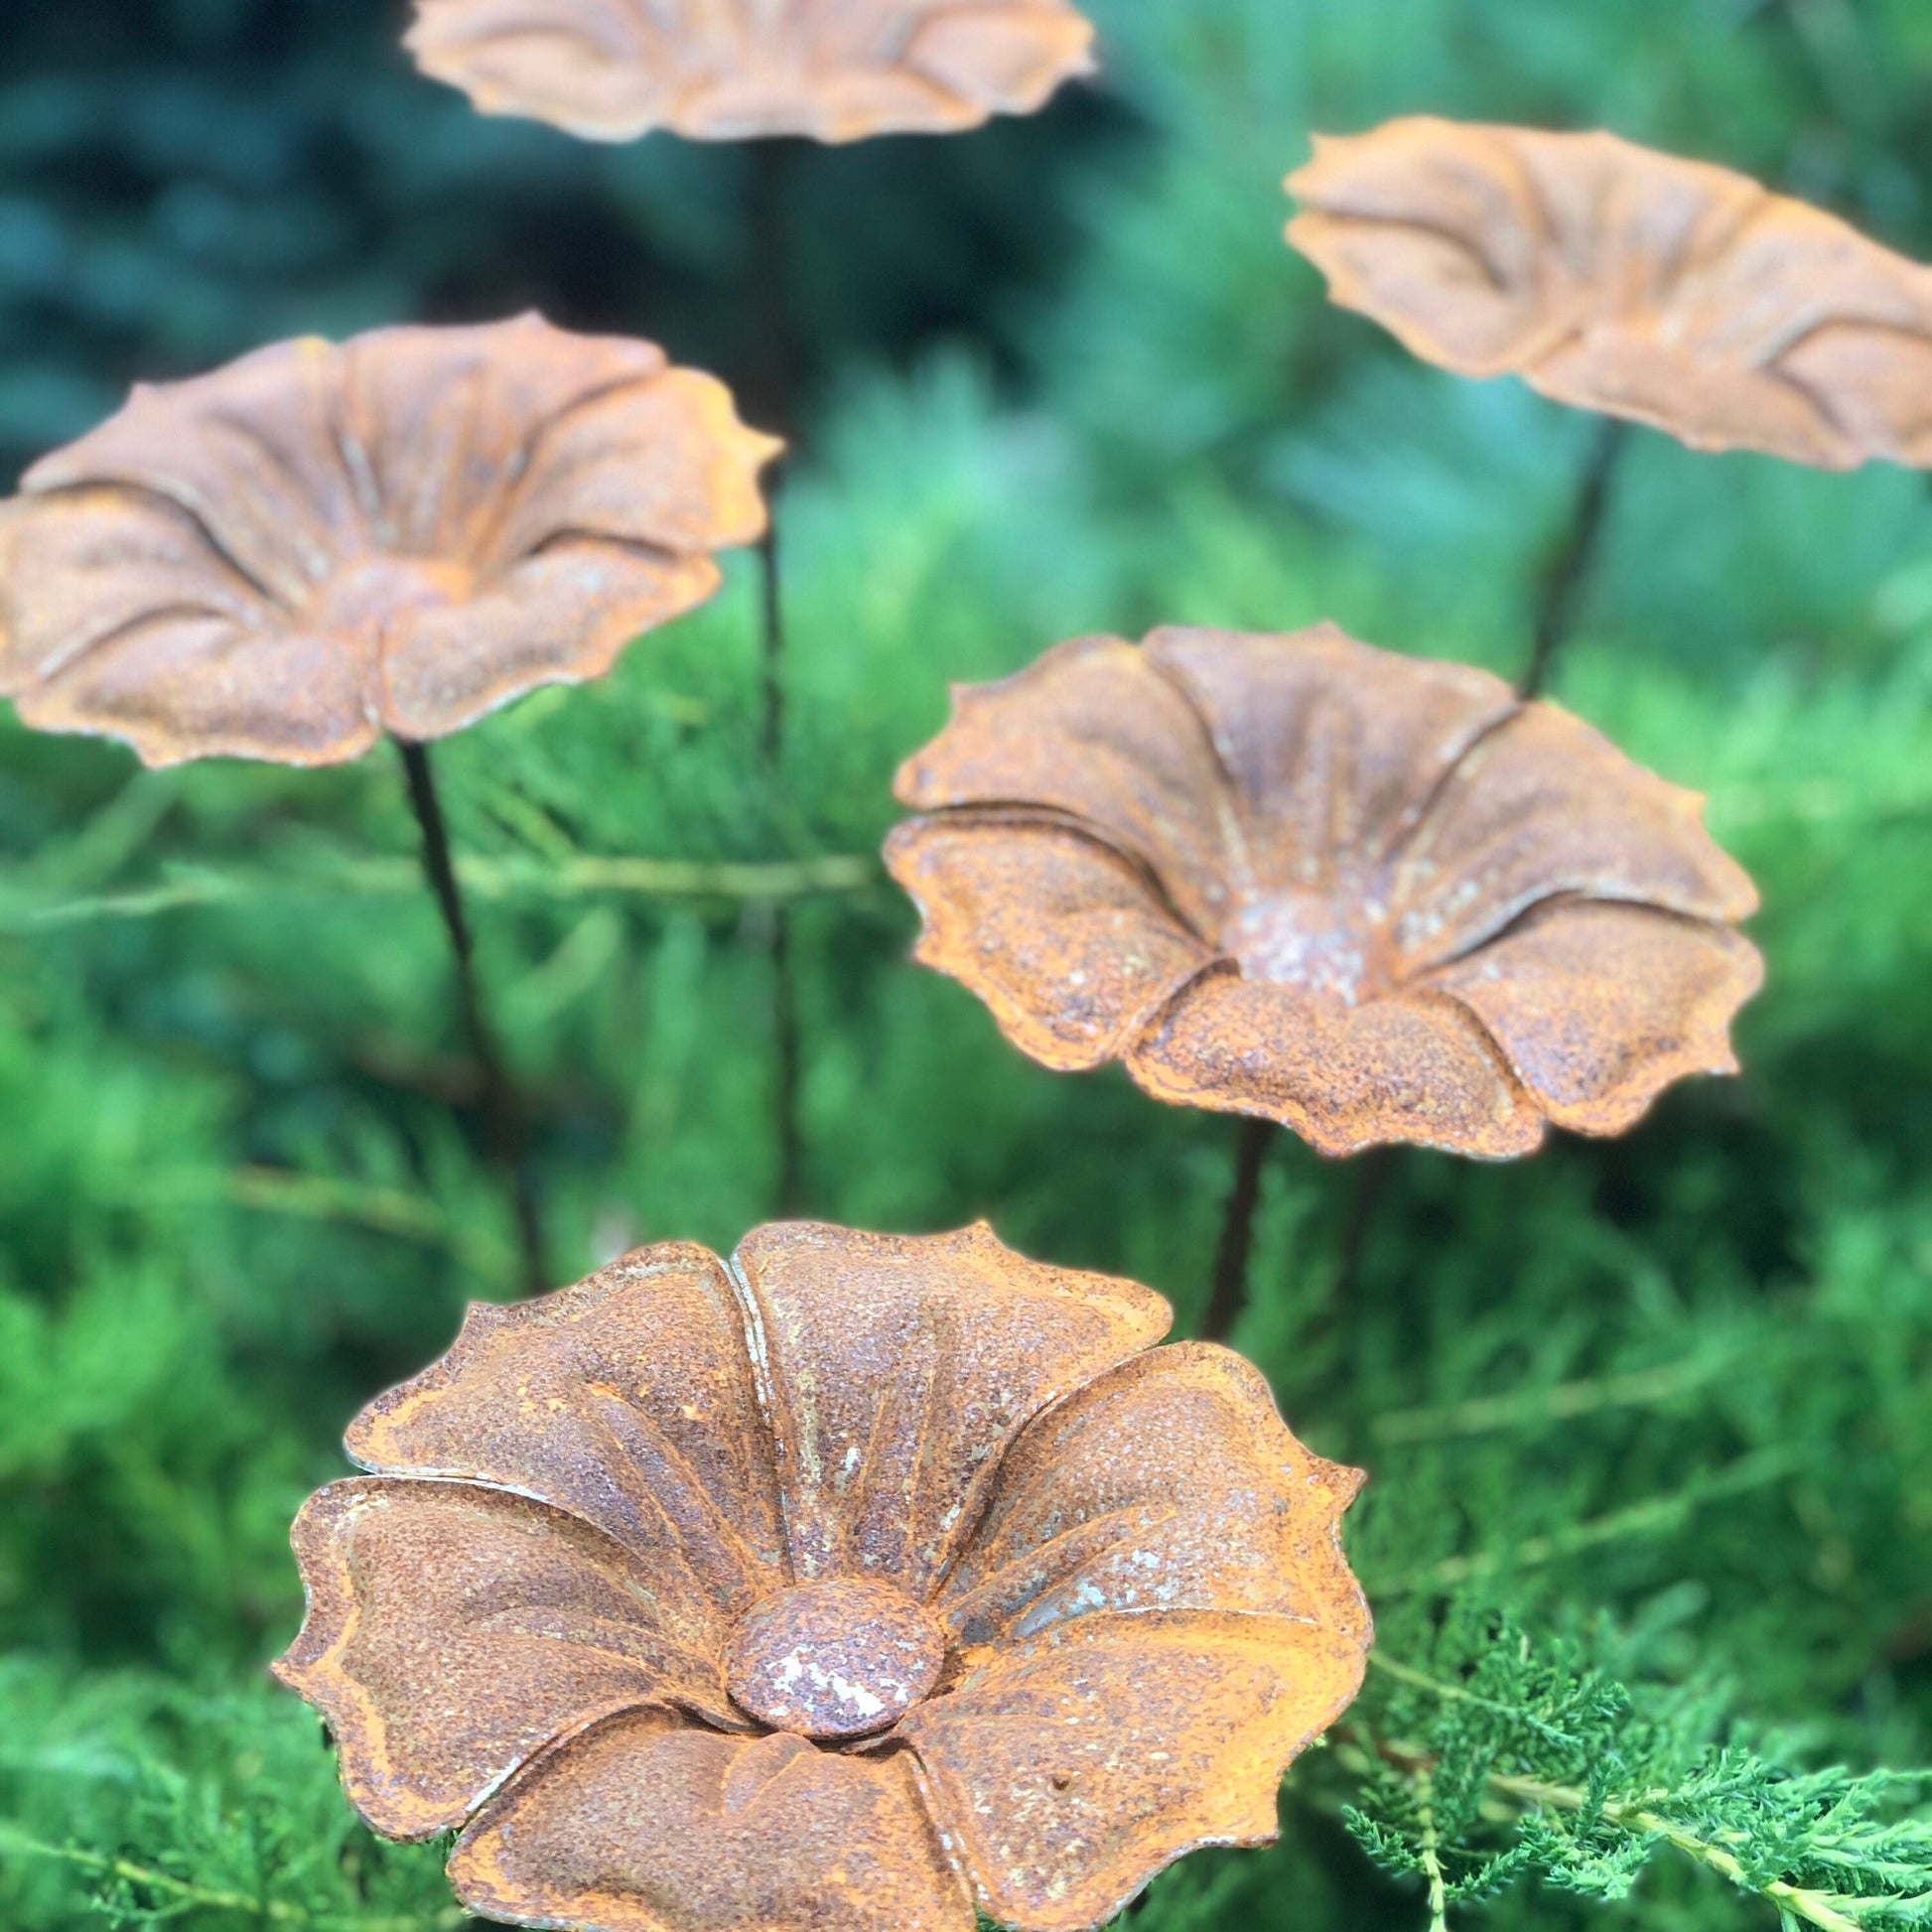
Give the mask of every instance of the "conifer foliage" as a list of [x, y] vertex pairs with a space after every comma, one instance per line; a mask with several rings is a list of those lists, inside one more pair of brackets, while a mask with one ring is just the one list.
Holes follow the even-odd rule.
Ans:
[[[1282, 180], [1325, 133], [1416, 115], [1616, 134], [1744, 173], [1921, 263], [1932, 258], [1931, 30], [1920, 7], [1546, 0], [1091, 0], [1102, 71], [1035, 115], [941, 141], [877, 141], [794, 157], [801, 414], [781, 500], [788, 629], [782, 761], [763, 756], [758, 580], [742, 557], [706, 607], [634, 643], [607, 679], [522, 700], [438, 749], [456, 859], [565, 1280], [643, 1240], [729, 1244], [773, 1213], [771, 929], [784, 912], [797, 988], [799, 1185], [809, 1211], [853, 1227], [927, 1232], [987, 1218], [1014, 1249], [1148, 1284], [1195, 1330], [1205, 1307], [1237, 1123], [1149, 1102], [1117, 1067], [1058, 1074], [1013, 1050], [971, 993], [910, 963], [918, 919], [879, 865], [897, 766], [945, 726], [948, 686], [1010, 676], [1056, 639], [1181, 623], [1280, 633], [1318, 623], [1519, 680], [1562, 577], [1568, 602], [1546, 693], [1651, 771], [1706, 796], [1709, 832], [1757, 885], [1765, 987], [1735, 1025], [1738, 1079], [1682, 1081], [1626, 1134], [1488, 1166], [1410, 1146], [1334, 1163], [1281, 1134], [1255, 1173], [1247, 1300], [1231, 1331], [1314, 1454], [1368, 1471], [1346, 1541], [1378, 1629], [1363, 1695], [1283, 1785], [1279, 1846], [1182, 1859], [1129, 1910], [1132, 1932], [1932, 1927], [1932, 496], [1912, 471], [1817, 472], [1626, 432], [1581, 568], [1566, 565], [1598, 425], [1513, 381], [1477, 382], [1414, 361], [1284, 246]], [[115, 746], [32, 732], [0, 719], [0, 1926], [455, 1932], [446, 1844], [389, 1845], [356, 1821], [316, 1716], [266, 1677], [303, 1615], [286, 1532], [358, 1408], [447, 1349], [469, 1299], [516, 1300], [523, 1272], [405, 802], [385, 760], [305, 773], [222, 760], [147, 772]], [[0, 23], [0, 441], [16, 469], [109, 414], [129, 379], [185, 376], [281, 337], [544, 310], [560, 327], [645, 337], [736, 383], [759, 354], [742, 303], [746, 156], [658, 137], [608, 150], [471, 107], [413, 72], [384, 0], [165, 0], [152, 7], [9, 10]]]

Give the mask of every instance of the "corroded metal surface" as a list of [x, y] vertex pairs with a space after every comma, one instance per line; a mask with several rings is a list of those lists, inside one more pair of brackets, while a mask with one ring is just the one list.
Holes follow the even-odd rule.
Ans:
[[1360, 1478], [1304, 1450], [1251, 1366], [1211, 1344], [1157, 1345], [1171, 1311], [1145, 1288], [1026, 1262], [981, 1228], [919, 1240], [793, 1224], [756, 1231], [728, 1265], [689, 1245], [637, 1250], [578, 1287], [508, 1310], [474, 1310], [450, 1355], [358, 1416], [350, 1451], [373, 1472], [312, 1497], [294, 1531], [309, 1614], [276, 1673], [329, 1718], [350, 1799], [379, 1832], [412, 1838], [462, 1828], [450, 1872], [465, 1903], [501, 1918], [627, 1932], [971, 1932], [975, 1899], [1006, 1924], [1047, 1932], [1099, 1924], [1170, 1860], [1198, 1845], [1269, 1839], [1282, 1770], [1354, 1697], [1369, 1639], [1367, 1608], [1338, 1549], [1338, 1522]]
[[1848, 469], [1873, 457], [1921, 467], [1932, 463], [1932, 271], [1882, 248], [1836, 217], [1725, 169], [1642, 148], [1605, 133], [1568, 134], [1414, 117], [1347, 138], [1316, 137], [1314, 159], [1288, 179], [1305, 211], [1290, 224], [1288, 237], [1327, 275], [1332, 299], [1383, 324], [1417, 355], [1470, 376], [1516, 373], [1557, 400], [1649, 423], [1700, 449], [1754, 449], [1820, 468]]
[[573, 336], [530, 317], [484, 327], [384, 329], [337, 345], [309, 338], [264, 348], [207, 376], [137, 391], [106, 424], [31, 468], [0, 525], [0, 687], [31, 726], [124, 738], [151, 765], [221, 754], [316, 765], [359, 757], [385, 732], [416, 741], [444, 736], [539, 685], [601, 676], [631, 637], [705, 601], [721, 581], [712, 552], [756, 539], [765, 522], [757, 474], [779, 446], [740, 424], [727, 389], [641, 342]]
[[419, 0], [407, 44], [425, 72], [465, 90], [482, 111], [537, 117], [590, 140], [628, 140], [659, 126], [698, 140], [792, 134], [838, 143], [891, 132], [946, 132], [977, 126], [993, 114], [1034, 112], [1067, 78], [1091, 70], [1092, 27], [1067, 0], [785, 0], [754, 6], [750, 0]]
[[1363, 1623], [1310, 1624], [1280, 1616], [1184, 1610], [1158, 1616], [1093, 1616], [982, 1664], [947, 1696], [918, 1707], [904, 1726], [933, 1783], [936, 1804], [993, 1919], [1026, 1932], [1077, 1932], [1106, 1923], [1161, 1867], [1204, 1845], [1258, 1845], [1276, 1838], [1278, 1793], [1284, 1769], [1345, 1707], [1359, 1685], [1366, 1634]]
[[738, 1705], [764, 1725], [822, 1740], [862, 1736], [891, 1727], [933, 1689], [946, 1658], [946, 1633], [919, 1603], [895, 1587], [865, 1580], [836, 1579], [799, 1585], [765, 1598], [737, 1626], [726, 1661], [728, 1686]]
[[947, 1853], [910, 1754], [865, 1755], [822, 1749], [792, 1734], [730, 1737], [642, 1709], [615, 1721], [532, 1767], [474, 1821], [454, 1851], [449, 1871], [460, 1896], [472, 1909], [513, 1922], [596, 1927], [601, 1932], [971, 1932], [976, 1922], [966, 1882]]
[[1750, 882], [1702, 829], [1702, 799], [1638, 767], [1579, 719], [1547, 703], [1523, 703], [1487, 672], [1377, 651], [1325, 625], [1284, 637], [1192, 629], [1158, 630], [1140, 647], [1107, 637], [1072, 639], [1010, 679], [955, 691], [952, 724], [901, 767], [896, 791], [918, 814], [892, 833], [886, 859], [925, 922], [916, 956], [979, 994], [1013, 1042], [1047, 1066], [1072, 1071], [1118, 1057], [1147, 1092], [1171, 1103], [1273, 1117], [1329, 1155], [1398, 1140], [1501, 1159], [1537, 1148], [1550, 1122], [1587, 1133], [1620, 1133], [1678, 1076], [1734, 1070], [1727, 1025], [1762, 977], [1757, 952], [1729, 928], [1757, 903]]
[[754, 1231], [733, 1257], [752, 1324], [754, 1355], [776, 1453], [790, 1563], [799, 1579], [860, 1575], [882, 1578], [922, 1599], [974, 1524], [1007, 1444], [1050, 1401], [1162, 1337], [1173, 1318], [1165, 1300], [1138, 1285], [1041, 1265], [1012, 1254], [983, 1225], [939, 1237], [902, 1238], [794, 1224]]

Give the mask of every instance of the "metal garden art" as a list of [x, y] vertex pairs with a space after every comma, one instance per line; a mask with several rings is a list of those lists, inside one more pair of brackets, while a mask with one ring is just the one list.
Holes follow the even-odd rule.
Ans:
[[1725, 168], [1657, 152], [1604, 133], [1567, 134], [1413, 117], [1355, 137], [1316, 137], [1314, 159], [1288, 179], [1303, 207], [1289, 238], [1329, 277], [1331, 299], [1383, 323], [1417, 356], [1470, 376], [1516, 373], [1553, 399], [1649, 424], [1702, 451], [1751, 450], [1826, 469], [1849, 469], [1874, 458], [1920, 467], [1932, 460], [1932, 271], [1877, 245], [1837, 217]]
[[[751, 249], [746, 303], [757, 331], [762, 408], [785, 435], [792, 433], [796, 366], [788, 161], [795, 138], [836, 145], [882, 135], [954, 133], [981, 126], [993, 115], [1035, 112], [1069, 78], [1091, 71], [1092, 25], [1064, 0], [415, 0], [415, 21], [405, 41], [423, 71], [464, 90], [481, 111], [540, 119], [586, 140], [621, 143], [661, 128], [689, 140], [749, 143]], [[770, 907], [778, 1202], [789, 1212], [800, 1197], [799, 1037], [788, 909]], [[767, 782], [780, 785], [784, 733], [784, 622], [775, 501], [761, 545], [763, 651], [760, 742]]]
[[481, 994], [428, 746], [542, 685], [600, 677], [633, 637], [704, 603], [722, 581], [713, 552], [757, 540], [765, 518], [757, 476], [777, 445], [739, 424], [727, 389], [640, 341], [574, 336], [528, 317], [485, 327], [382, 329], [337, 345], [313, 338], [265, 347], [212, 374], [137, 392], [109, 422], [32, 467], [0, 527], [0, 687], [31, 727], [120, 738], [150, 766], [224, 756], [316, 766], [357, 759], [386, 735], [398, 747], [422, 835], [426, 867], [452, 944], [465, 1027], [480, 1070], [492, 1149], [512, 1170], [530, 1286], [547, 1284], [535, 1194], [521, 1153], [520, 1109]]
[[1574, 134], [1423, 118], [1398, 119], [1357, 137], [1315, 137], [1313, 159], [1287, 179], [1302, 207], [1287, 235], [1327, 276], [1332, 300], [1381, 322], [1417, 356], [1468, 376], [1519, 375], [1549, 397], [1605, 415], [1585, 465], [1571, 527], [1550, 568], [1523, 690], [1535, 695], [1570, 624], [1601, 531], [1626, 421], [1655, 427], [1702, 451], [1748, 450], [1835, 471], [1879, 458], [1919, 468], [1932, 464], [1932, 270], [1880, 247], [1835, 216], [1724, 168], [1657, 152], [1601, 132]]
[[1068, 77], [1089, 70], [1093, 27], [1063, 0], [415, 0], [416, 19], [406, 42], [424, 71], [467, 91], [481, 111], [534, 116], [590, 140], [624, 141], [661, 127], [689, 139], [732, 140], [794, 134], [836, 144], [888, 133], [940, 133], [976, 127], [994, 113], [1032, 113]]
[[509, 1921], [636, 1932], [972, 1932], [976, 1908], [1028, 1932], [1074, 1932], [1109, 1919], [1157, 1870], [1195, 1846], [1272, 1840], [1281, 1772], [1354, 1698], [1370, 1636], [1367, 1608], [1337, 1546], [1338, 1521], [1361, 1478], [1303, 1449], [1250, 1365], [1211, 1343], [1159, 1346], [1172, 1311], [1144, 1287], [1023, 1260], [981, 1228], [916, 1240], [792, 1223], [755, 1231], [727, 1263], [689, 1244], [637, 1249], [580, 1285], [511, 1309], [478, 1305], [446, 1358], [362, 1411], [346, 1444], [367, 1474], [319, 1491], [294, 1529], [309, 1616], [277, 1673], [321, 1710], [338, 1741], [347, 1793], [374, 1830], [407, 1839], [460, 1829], [450, 1876], [466, 1905]]
[[1240, 1304], [1258, 1168], [1276, 1122], [1330, 1156], [1406, 1141], [1491, 1159], [1533, 1153], [1551, 1123], [1593, 1135], [1622, 1133], [1667, 1083], [1691, 1071], [1734, 1072], [1726, 1027], [1762, 975], [1756, 950], [1729, 928], [1757, 903], [1750, 882], [1701, 828], [1701, 800], [1634, 765], [1590, 728], [1554, 705], [1523, 702], [1487, 671], [1397, 656], [1323, 626], [1287, 637], [1165, 628], [1138, 647], [1110, 637], [1073, 639], [1002, 683], [955, 690], [952, 724], [898, 773], [897, 796], [918, 812], [888, 839], [887, 860], [926, 922], [916, 956], [977, 992], [1021, 1050], [1061, 1071], [1118, 1060], [1157, 1100], [1245, 1115], [1231, 1217], [1205, 1326], [1224, 1334]]
[[[1098, 1927], [1186, 1851], [1271, 1839], [1282, 1772], [1355, 1697], [1371, 1629], [1337, 1533], [1360, 1478], [1302, 1448], [1254, 1368], [1211, 1340], [1161, 1345], [1172, 1310], [1145, 1287], [1024, 1260], [982, 1227], [922, 1239], [788, 1222], [755, 1231], [728, 1261], [677, 1242], [634, 1250], [577, 1286], [508, 1309], [477, 1306], [445, 1358], [361, 1411], [346, 1441], [363, 1473], [312, 1496], [294, 1527], [308, 1615], [276, 1673], [327, 1718], [350, 1800], [375, 1831], [402, 1840], [459, 1832], [449, 1873], [466, 1905], [511, 1922], [648, 1932], [968, 1932], [980, 1911], [1023, 1932]], [[1619, 1135], [1676, 1079], [1734, 1070], [1728, 1027], [1760, 982], [1751, 883], [1703, 831], [1700, 798], [1639, 767], [1574, 715], [1533, 700], [1572, 605], [1547, 607], [1521, 693], [1483, 670], [1390, 654], [1323, 626], [1279, 636], [1190, 628], [1073, 639], [1001, 682], [956, 690], [952, 722], [901, 767], [887, 865], [924, 916], [917, 956], [975, 992], [1025, 1054], [1061, 1071], [1118, 1061], [1157, 1100], [1245, 1117], [1206, 1331], [1220, 1335], [1239, 1311], [1259, 1166], [1278, 1124], [1328, 1156], [1404, 1142], [1494, 1160], [1533, 1154], [1552, 1128]], [[741, 424], [727, 390], [636, 341], [576, 337], [529, 319], [276, 345], [211, 375], [154, 390], [30, 472], [0, 526], [0, 683], [32, 727], [119, 737], [152, 765], [219, 756], [332, 764], [393, 738], [403, 758], [501, 1157], [517, 1167], [517, 1105], [481, 1001], [427, 745], [540, 685], [600, 676], [631, 637], [704, 602], [720, 583], [714, 554], [766, 530], [759, 474], [779, 446]], [[1384, 321], [1419, 354], [1471, 374], [1517, 370], [1549, 394], [1717, 448], [1747, 447], [1826, 467], [1932, 455], [1932, 275], [1737, 176], [1614, 141], [1416, 120], [1317, 146], [1291, 233], [1346, 303]], [[1091, 28], [1064, 0], [416, 0], [415, 57], [488, 110], [535, 115], [591, 139], [940, 132], [1035, 108], [1088, 62]], [[1615, 444], [1598, 445], [1563, 598], [1587, 565]], [[778, 749], [776, 577], [767, 575], [766, 754]], [[521, 1206], [533, 1277], [543, 1265], [529, 1194]]]

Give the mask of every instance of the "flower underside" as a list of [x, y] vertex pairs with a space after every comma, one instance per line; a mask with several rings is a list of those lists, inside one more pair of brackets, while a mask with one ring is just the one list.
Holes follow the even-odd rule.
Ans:
[[1066, 78], [1091, 70], [1092, 25], [1066, 0], [762, 0], [757, 7], [703, 0], [418, 0], [407, 44], [424, 71], [465, 91], [482, 111], [539, 118], [589, 140], [627, 141], [659, 126], [691, 139], [736, 140], [797, 134], [836, 144], [887, 133], [944, 133], [978, 126], [994, 114], [1026, 114], [1040, 108]]
[[1302, 206], [1287, 236], [1327, 277], [1332, 301], [1377, 320], [1419, 357], [1473, 377], [1515, 373], [1554, 400], [1651, 425], [1700, 450], [1750, 449], [1833, 471], [1879, 459], [1923, 469], [1932, 459], [1932, 270], [1883, 248], [1837, 217], [1721, 167], [1648, 149], [1601, 132], [1567, 133], [1413, 116], [1349, 137], [1316, 137], [1314, 157], [1287, 182]]

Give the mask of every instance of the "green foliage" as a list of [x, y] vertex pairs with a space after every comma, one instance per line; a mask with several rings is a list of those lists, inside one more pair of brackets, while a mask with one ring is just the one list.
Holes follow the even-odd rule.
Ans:
[[[1912, 245], [1932, 239], [1925, 28], [1911, 6], [1543, 0], [1121, 0], [1103, 7], [1109, 92], [989, 135], [803, 158], [807, 331], [820, 397], [781, 499], [791, 647], [783, 785], [759, 775], [755, 583], [743, 559], [714, 605], [634, 646], [610, 679], [520, 703], [439, 751], [489, 985], [536, 1123], [558, 1280], [640, 1238], [732, 1240], [772, 1211], [770, 906], [794, 905], [809, 1209], [860, 1225], [924, 1230], [987, 1214], [1023, 1250], [1134, 1275], [1198, 1310], [1231, 1160], [1231, 1123], [1155, 1107], [1114, 1073], [1061, 1079], [1015, 1055], [971, 997], [905, 963], [913, 920], [876, 869], [894, 767], [943, 717], [946, 682], [1010, 671], [1061, 634], [1173, 620], [1289, 626], [1331, 615], [1377, 642], [1517, 669], [1590, 427], [1513, 386], [1456, 383], [1332, 311], [1280, 240], [1280, 181], [1316, 127], [1418, 109], [1610, 125], [1770, 174]], [[1451, 1924], [1737, 1932], [1805, 1915], [1777, 1886], [1827, 1893], [1855, 1926], [1926, 1923], [1924, 1793], [1875, 1767], [1932, 1764], [1932, 518], [1916, 477], [1805, 475], [1633, 436], [1559, 695], [1659, 770], [1710, 793], [1712, 826], [1760, 882], [1769, 984], [1740, 1027], [1741, 1080], [1687, 1082], [1628, 1137], [1490, 1169], [1419, 1153], [1336, 1167], [1282, 1139], [1266, 1172], [1244, 1347], [1311, 1446], [1370, 1470], [1349, 1550], [1377, 1604], [1382, 1664], [1347, 1727], [1290, 1778], [1280, 1848], [1193, 1856], [1156, 1881], [1134, 1932], [1427, 1926], [1431, 1837]], [[455, 1923], [437, 1847], [381, 1847], [353, 1822], [310, 1714], [261, 1679], [301, 1613], [285, 1528], [358, 1404], [447, 1345], [466, 1298], [517, 1293], [513, 1227], [490, 1168], [393, 760], [316, 774], [221, 764], [143, 774], [115, 748], [42, 738], [0, 723], [0, 1923], [374, 1931]], [[654, 141], [609, 153], [472, 114], [399, 65], [386, 6], [168, 0], [92, 41], [46, 9], [14, 9], [0, 38], [0, 436], [25, 454], [105, 408], [125, 375], [203, 363], [282, 331], [544, 303], [564, 320], [635, 327], [728, 373], [742, 353], [738, 155]], [[1338, 1306], [1359, 1190], [1380, 1188]]]
[[264, 1686], [191, 1693], [184, 1684], [137, 1675], [93, 1675], [85, 1681], [17, 1660], [0, 1678], [11, 1722], [0, 1754], [0, 1784], [11, 1802], [0, 1826], [0, 1852], [10, 1863], [10, 1923], [71, 1923], [76, 1912], [111, 1928], [283, 1926], [309, 1932], [431, 1932], [473, 1922], [451, 1899], [438, 1846], [392, 1846], [366, 1834], [342, 1800], [326, 1741], [312, 1713]]
[[1449, 1904], [1487, 1900], [1528, 1872], [1555, 1888], [1608, 1901], [1625, 1897], [1652, 1857], [1673, 1850], [1772, 1903], [1788, 1926], [1906, 1928], [1932, 1925], [1932, 1808], [1914, 1809], [1930, 1778], [1889, 1772], [1796, 1771], [1731, 1736], [1722, 1699], [1706, 1690], [1638, 1701], [1624, 1686], [1564, 1651], [1541, 1657], [1509, 1618], [1460, 1608], [1438, 1629], [1425, 1670], [1378, 1653], [1375, 1684], [1350, 1718], [1343, 1749], [1360, 1778], [1363, 1804], [1345, 1809], [1347, 1828], [1382, 1868], [1423, 1880], [1434, 1924], [1443, 1924]]

